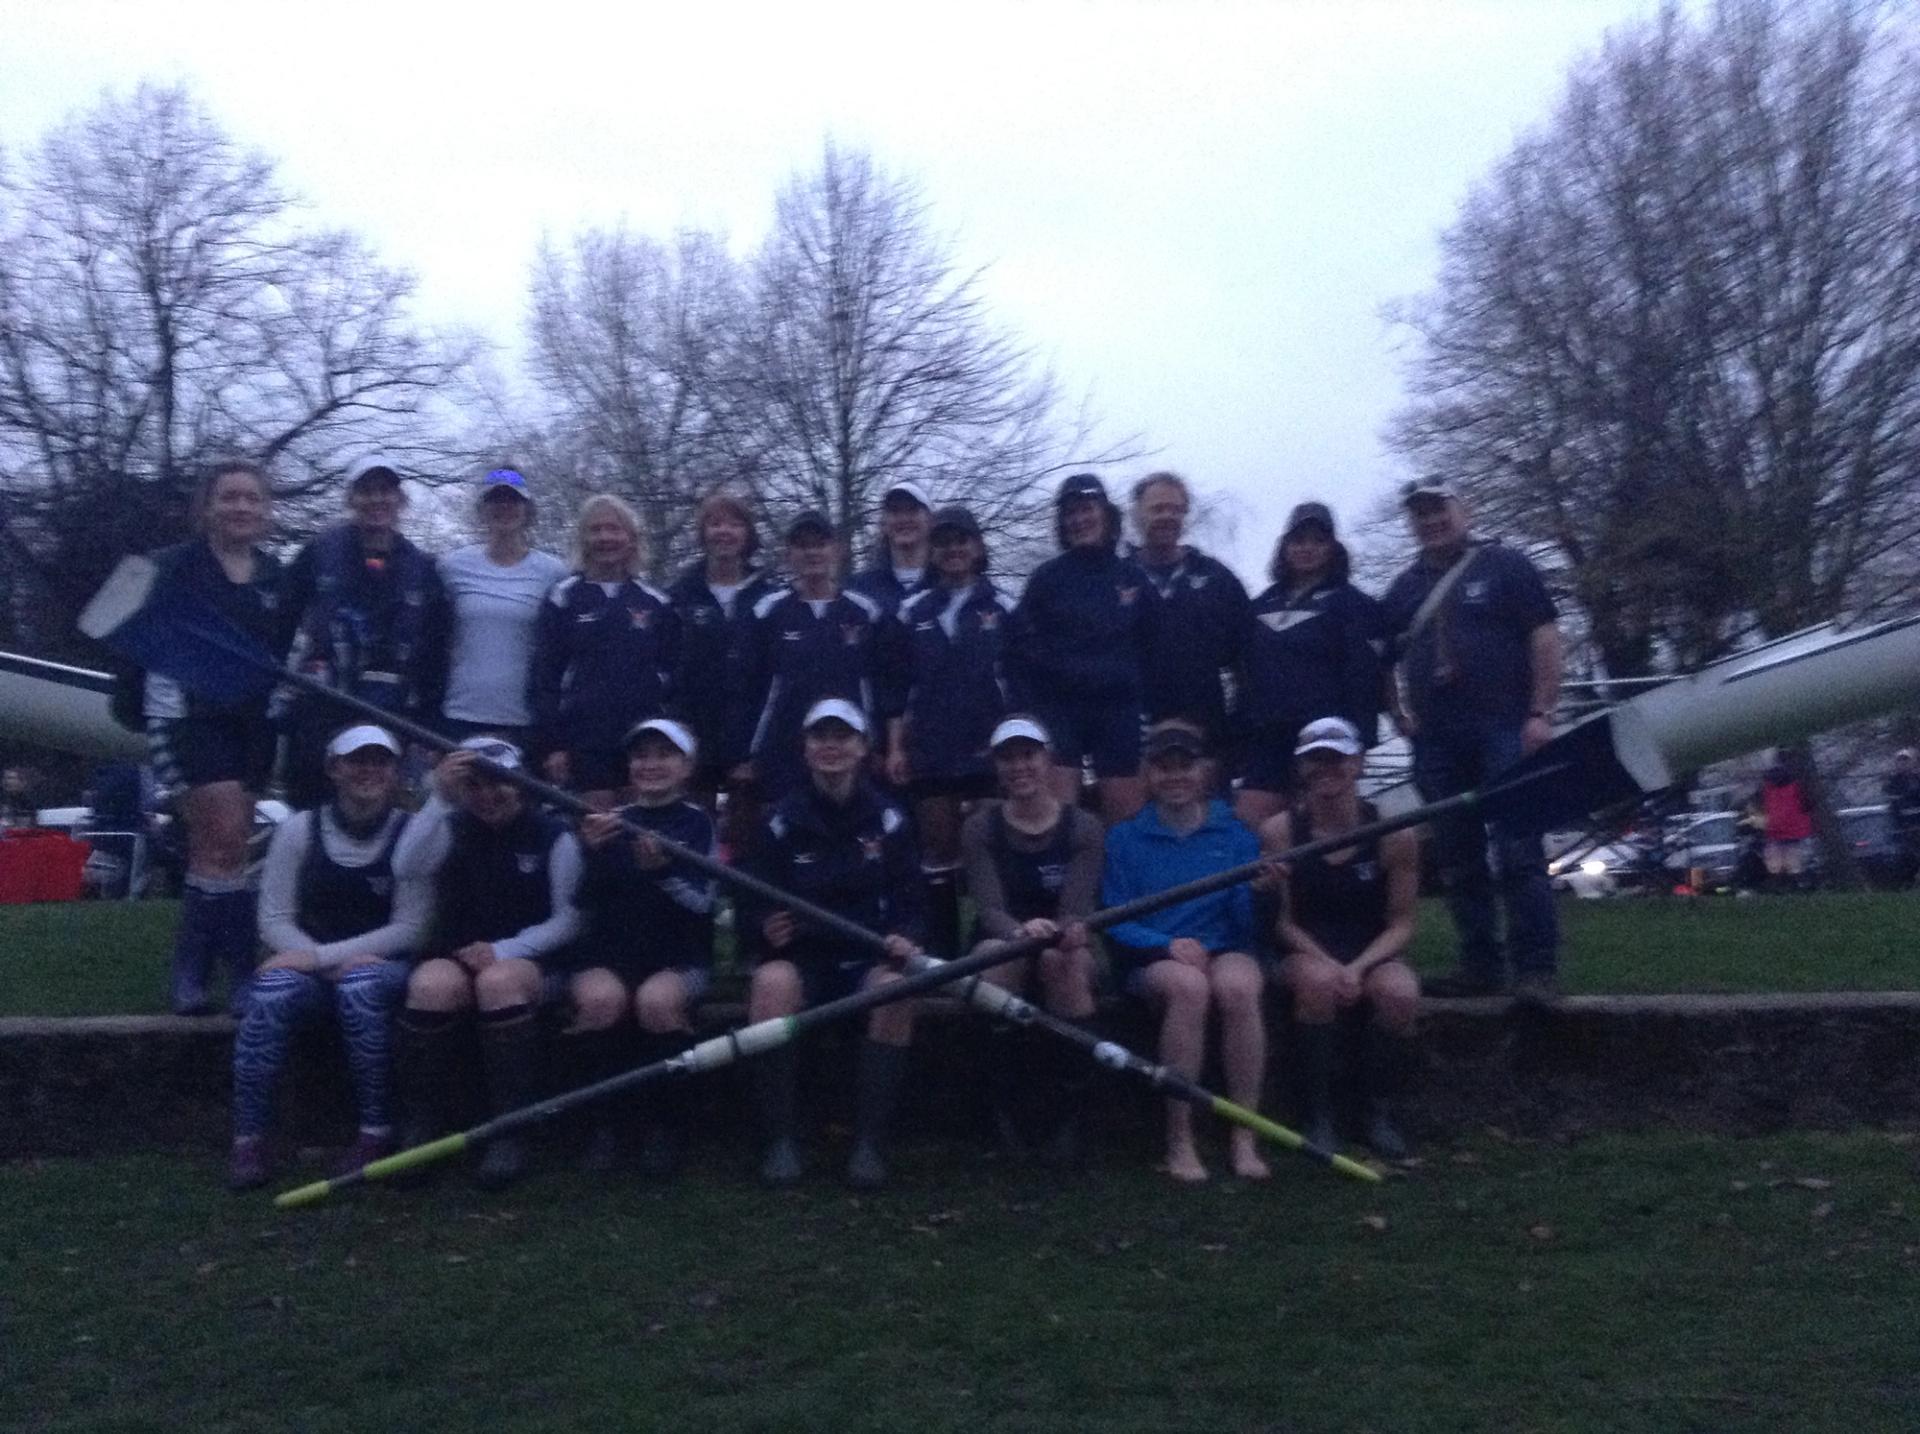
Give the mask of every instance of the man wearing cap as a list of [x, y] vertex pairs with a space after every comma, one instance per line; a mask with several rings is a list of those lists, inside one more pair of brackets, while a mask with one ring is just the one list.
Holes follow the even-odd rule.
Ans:
[[1241, 786], [1236, 798], [1236, 814], [1255, 828], [1283, 808], [1294, 787], [1297, 735], [1310, 719], [1338, 714], [1352, 724], [1367, 747], [1374, 744], [1383, 693], [1379, 604], [1350, 584], [1348, 552], [1335, 536], [1333, 515], [1324, 503], [1306, 501], [1293, 510], [1274, 549], [1269, 569], [1271, 584], [1251, 603], [1242, 656], [1244, 684], [1237, 720]]
[[[1093, 952], [1084, 920], [1097, 906], [1104, 854], [1104, 832], [1098, 819], [1083, 809], [1062, 803], [1052, 790], [1049, 735], [1036, 719], [1018, 714], [999, 723], [989, 738], [1001, 798], [969, 815], [961, 833], [961, 851], [975, 907], [975, 950], [1034, 936], [1049, 942], [1034, 961], [1012, 962], [984, 973], [984, 979], [1015, 991], [1025, 986], [1029, 968], [1036, 966], [1044, 1009], [1065, 1019], [1083, 1023], [1095, 1015]], [[1071, 1164], [1078, 1149], [1080, 1119], [1091, 1068], [1083, 1053], [1071, 1044], [998, 1021], [989, 1030], [993, 1048], [986, 1065], [989, 1099], [1004, 1145], [1022, 1144], [1019, 1105], [1026, 1094], [1041, 1108], [1045, 1156], [1051, 1164]]]
[[[635, 800], [617, 813], [596, 813], [585, 818], [580, 833], [587, 857], [577, 899], [587, 923], [580, 968], [570, 979], [576, 1026], [594, 1032], [586, 1078], [595, 1080], [678, 1055], [691, 1041], [691, 1007], [710, 986], [716, 885], [713, 877], [666, 852], [657, 836], [717, 861], [717, 843], [712, 816], [686, 795], [698, 760], [694, 733], [676, 720], [656, 716], [636, 724], [626, 739], [627, 785]], [[644, 1174], [663, 1179], [676, 1170], [685, 1119], [679, 1082], [665, 1082], [634, 1093], [644, 1128], [641, 1163]], [[600, 1122], [588, 1158], [589, 1167], [610, 1165], [618, 1149], [617, 1115], [603, 1101], [595, 1108]], [[631, 1033], [624, 1020], [629, 1009], [636, 1025]]]
[[1143, 569], [1130, 558], [1119, 555], [1120, 515], [1097, 475], [1086, 473], [1071, 475], [1056, 493], [1056, 537], [1062, 551], [1035, 570], [1012, 614], [1011, 656], [1025, 692], [1053, 738], [1056, 795], [1070, 804], [1079, 800], [1084, 764], [1091, 764], [1098, 786], [1101, 814], [1110, 825], [1140, 809], [1140, 730], [1145, 699], [1143, 670], [1158, 595]]
[[930, 541], [933, 510], [930, 498], [920, 484], [908, 479], [893, 482], [882, 495], [880, 515], [880, 544], [873, 563], [849, 579], [848, 588], [873, 600], [889, 618], [909, 596], [930, 585], [933, 579], [930, 569]]
[[[1289, 862], [1276, 884], [1282, 977], [1293, 995], [1294, 1062], [1302, 1097], [1302, 1133], [1319, 1148], [1332, 1151], [1335, 1139], [1331, 1090], [1340, 1015], [1363, 1004], [1368, 1018], [1354, 1068], [1363, 1102], [1363, 1139], [1383, 1159], [1405, 1159], [1408, 1150], [1393, 1121], [1391, 1103], [1407, 1071], [1420, 994], [1418, 979], [1402, 958], [1415, 930], [1419, 874], [1418, 838], [1407, 829], [1343, 849]], [[1299, 797], [1292, 811], [1276, 814], [1261, 829], [1261, 848], [1269, 854], [1352, 832], [1378, 815], [1358, 794], [1364, 749], [1359, 731], [1343, 717], [1327, 716], [1305, 725], [1296, 742]]]
[[[503, 772], [524, 769], [520, 749], [502, 739], [480, 736], [467, 739], [435, 769], [432, 797], [411, 822], [399, 859], [432, 874], [434, 894], [433, 956], [413, 969], [401, 1018], [403, 1083], [420, 1140], [437, 1134], [449, 1105], [454, 1025], [477, 1008], [489, 1100], [496, 1115], [526, 1105], [538, 1096], [540, 1040], [536, 1014], [543, 1003], [562, 996], [582, 918], [575, 901], [583, 863], [579, 841], [556, 816], [533, 804]], [[478, 1174], [481, 1184], [497, 1188], [519, 1177], [527, 1163], [526, 1146], [515, 1136], [489, 1141]]]
[[[357, 464], [347, 485], [348, 521], [328, 527], [308, 542], [288, 565], [283, 601], [296, 628], [289, 667], [404, 717], [430, 720], [437, 714], [445, 678], [448, 617], [445, 594], [433, 560], [396, 529], [407, 503], [399, 470], [385, 459], [373, 458]], [[299, 809], [319, 805], [330, 794], [324, 751], [328, 735], [340, 724], [333, 705], [310, 696], [295, 696], [289, 715], [288, 800]]]
[[[907, 816], [864, 777], [871, 725], [864, 709], [843, 699], [831, 698], [814, 703], [803, 716], [805, 780], [775, 804], [754, 844], [749, 863], [753, 875], [886, 937], [887, 962], [763, 898], [741, 902], [739, 934], [757, 957], [749, 995], [749, 1020], [758, 1023], [898, 978], [894, 967], [919, 950], [923, 936], [918, 856]], [[914, 1015], [912, 1001], [884, 1005], [870, 1012], [858, 1057], [855, 1143], [845, 1174], [855, 1188], [875, 1188], [888, 1178], [882, 1150], [906, 1066]], [[750, 1063], [766, 1146], [759, 1175], [770, 1186], [790, 1185], [803, 1174], [797, 1142], [794, 1051], [788, 1045]]]
[[1133, 517], [1141, 541], [1132, 556], [1149, 578], [1160, 601], [1144, 654], [1144, 678], [1148, 721], [1182, 716], [1198, 724], [1216, 746], [1227, 734], [1230, 684], [1237, 683], [1250, 608], [1247, 591], [1237, 576], [1222, 563], [1183, 541], [1192, 499], [1183, 477], [1166, 471], [1149, 474], [1133, 487]]
[[987, 574], [988, 557], [979, 526], [970, 510], [958, 506], [941, 509], [932, 527], [933, 584], [909, 596], [882, 631], [891, 736], [886, 765], [887, 780], [911, 797], [926, 879], [929, 932], [933, 953], [948, 960], [958, 952], [960, 913], [960, 827], [965, 803], [989, 795], [993, 784], [988, 738], [1014, 699], [1005, 654], [1006, 620], [1011, 609]]
[[1920, 766], [1913, 748], [1903, 748], [1896, 753], [1893, 769], [1882, 785], [1892, 827], [1902, 855], [1902, 881], [1910, 884], [1920, 867]]
[[[1513, 548], [1473, 538], [1462, 502], [1444, 482], [1418, 479], [1405, 485], [1402, 499], [1420, 552], [1382, 598], [1384, 632], [1398, 658], [1401, 683], [1394, 718], [1413, 743], [1416, 780], [1426, 800], [1435, 801], [1481, 785], [1548, 741], [1561, 678], [1561, 647], [1553, 602], [1534, 564]], [[1429, 995], [1492, 996], [1506, 990], [1511, 965], [1516, 997], [1534, 1003], [1556, 998], [1557, 921], [1540, 837], [1468, 813], [1436, 822], [1434, 833], [1460, 943], [1459, 970], [1428, 982]], [[1487, 862], [1489, 835], [1496, 848], [1499, 888], [1506, 919], [1504, 951], [1498, 927], [1494, 879]]]
[[439, 558], [438, 570], [449, 598], [451, 633], [441, 724], [451, 735], [524, 734], [534, 720], [530, 683], [540, 611], [550, 590], [569, 573], [562, 558], [531, 547], [535, 507], [525, 476], [510, 467], [486, 473], [476, 505], [485, 540], [455, 549]]
[[880, 636], [885, 614], [874, 598], [839, 587], [842, 547], [828, 518], [816, 510], [804, 510], [789, 523], [785, 537], [790, 584], [766, 594], [756, 603], [742, 641], [743, 718], [751, 727], [739, 746], [750, 754], [751, 772], [768, 801], [776, 800], [805, 779], [801, 737], [802, 716], [816, 703], [831, 696], [854, 704], [872, 721], [879, 712]]
[[[1229, 1098], [1251, 1109], [1261, 1100], [1266, 1048], [1261, 998], [1264, 979], [1255, 955], [1258, 938], [1250, 890], [1243, 884], [1183, 901], [1107, 930], [1115, 981], [1125, 993], [1147, 1002], [1160, 1018], [1159, 1057], [1192, 1080], [1200, 1078], [1210, 1013], [1218, 1012], [1222, 1044], [1221, 1055]], [[1157, 724], [1146, 733], [1143, 756], [1149, 804], [1136, 816], [1107, 830], [1101, 905], [1115, 906], [1258, 859], [1258, 841], [1221, 800], [1209, 798], [1205, 740], [1196, 725], [1177, 719]], [[1195, 1144], [1191, 1105], [1173, 1098], [1166, 1103], [1166, 1171], [1183, 1183], [1206, 1180], [1208, 1173]], [[1229, 1138], [1232, 1169], [1243, 1178], [1265, 1178], [1268, 1172], [1247, 1129], [1235, 1127]]]
[[266, 1146], [274, 1093], [295, 1030], [333, 1013], [341, 1026], [359, 1117], [359, 1136], [348, 1165], [354, 1168], [393, 1150], [389, 1105], [390, 1021], [406, 988], [409, 955], [419, 950], [431, 913], [431, 884], [422, 865], [395, 857], [408, 817], [398, 806], [400, 745], [385, 728], [358, 724], [333, 737], [324, 756], [334, 796], [322, 806], [298, 813], [275, 829], [262, 877], [258, 913], [259, 935], [270, 955], [252, 978], [233, 1053], [234, 1131], [227, 1183], [236, 1190], [256, 1188], [271, 1177]]

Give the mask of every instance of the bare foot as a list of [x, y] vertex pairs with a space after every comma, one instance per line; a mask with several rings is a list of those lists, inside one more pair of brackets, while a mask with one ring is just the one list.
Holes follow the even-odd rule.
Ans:
[[1230, 1164], [1235, 1177], [1251, 1180], [1265, 1180], [1271, 1177], [1270, 1169], [1250, 1140], [1243, 1142], [1235, 1140], [1230, 1148]]
[[1208, 1181], [1209, 1173], [1193, 1148], [1186, 1147], [1178, 1150], [1170, 1150], [1162, 1169], [1175, 1180], [1184, 1183], [1198, 1183]]

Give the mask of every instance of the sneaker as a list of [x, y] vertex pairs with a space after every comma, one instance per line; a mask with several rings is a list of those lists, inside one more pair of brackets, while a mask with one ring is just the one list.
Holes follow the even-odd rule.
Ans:
[[390, 1133], [377, 1134], [361, 1131], [352, 1146], [347, 1149], [331, 1173], [336, 1176], [351, 1174], [373, 1161], [394, 1153], [396, 1146]]
[[855, 1190], [870, 1191], [882, 1188], [888, 1181], [888, 1169], [877, 1146], [869, 1141], [860, 1141], [854, 1146], [846, 1170], [846, 1182]]
[[759, 1181], [770, 1188], [786, 1188], [797, 1184], [803, 1176], [803, 1168], [795, 1142], [790, 1137], [782, 1137], [769, 1142], [759, 1168]]
[[519, 1179], [525, 1173], [528, 1163], [527, 1149], [523, 1141], [514, 1136], [501, 1136], [488, 1143], [475, 1176], [476, 1183], [486, 1190], [499, 1190]]
[[1307, 1121], [1300, 1133], [1306, 1142], [1321, 1151], [1329, 1153], [1338, 1152], [1338, 1137], [1330, 1113], [1323, 1111], [1316, 1114]]
[[1393, 1122], [1385, 1101], [1374, 1100], [1368, 1102], [1363, 1131], [1363, 1142], [1381, 1159], [1392, 1162], [1406, 1161], [1410, 1153], [1408, 1145]]
[[1440, 975], [1422, 983], [1422, 995], [1443, 999], [1468, 999], [1498, 997], [1506, 994], [1505, 984], [1500, 978], [1462, 969]]
[[264, 1136], [236, 1138], [232, 1143], [226, 1179], [227, 1189], [237, 1193], [257, 1189], [268, 1183], [272, 1174]]
[[1513, 988], [1513, 997], [1517, 1004], [1537, 1009], [1549, 1009], [1557, 1005], [1562, 998], [1562, 991], [1556, 977], [1550, 974], [1529, 974], [1517, 978]]

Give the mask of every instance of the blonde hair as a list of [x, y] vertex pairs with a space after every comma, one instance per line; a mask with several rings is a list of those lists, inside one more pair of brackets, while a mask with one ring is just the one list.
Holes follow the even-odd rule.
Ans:
[[585, 569], [585, 536], [587, 525], [595, 518], [604, 514], [613, 516], [628, 532], [634, 541], [634, 551], [628, 562], [628, 577], [637, 576], [646, 561], [648, 544], [638, 514], [627, 501], [615, 494], [603, 493], [591, 496], [581, 506], [576, 521], [573, 551], [574, 567]]

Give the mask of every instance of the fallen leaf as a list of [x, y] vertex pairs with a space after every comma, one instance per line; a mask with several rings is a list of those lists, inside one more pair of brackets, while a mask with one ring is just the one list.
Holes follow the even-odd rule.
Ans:
[[1479, 1163], [1479, 1157], [1471, 1151], [1456, 1151], [1450, 1157], [1451, 1162], [1458, 1165], [1474, 1165]]
[[1733, 1192], [1742, 1192], [1747, 1191], [1750, 1187], [1749, 1182], [1743, 1180], [1735, 1179], [1730, 1182], [1730, 1187]]
[[1528, 1232], [1531, 1238], [1540, 1242], [1547, 1242], [1555, 1239], [1555, 1230], [1549, 1225], [1543, 1222], [1537, 1223], [1530, 1227]]
[[463, 1264], [469, 1262], [469, 1257], [463, 1254], [454, 1253], [456, 1254], [450, 1254], [445, 1257], [445, 1263], [452, 1264]]
[[1793, 1183], [1802, 1188], [1810, 1190], [1824, 1190], [1832, 1188], [1833, 1182], [1829, 1179], [1818, 1177], [1802, 1177], [1797, 1179]]
[[1811, 1218], [1815, 1220], [1824, 1220], [1833, 1213], [1834, 1205], [1832, 1201], [1823, 1201], [1814, 1207], [1811, 1213]]
[[1368, 1229], [1376, 1233], [1385, 1232], [1389, 1227], [1389, 1221], [1385, 1216], [1378, 1214], [1370, 1214], [1361, 1217], [1359, 1223]]
[[1228, 1251], [1229, 1246], [1223, 1243], [1204, 1243], [1199, 1247], [1203, 1252], [1214, 1253], [1223, 1253]]

